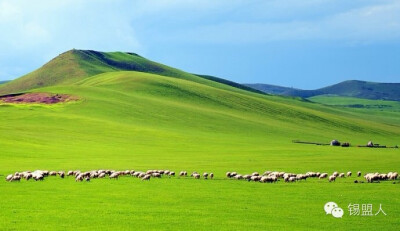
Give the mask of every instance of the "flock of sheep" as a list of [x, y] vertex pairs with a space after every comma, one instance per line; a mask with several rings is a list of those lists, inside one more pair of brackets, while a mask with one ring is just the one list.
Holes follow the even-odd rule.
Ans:
[[[328, 176], [328, 173], [312, 172], [308, 172], [304, 174], [300, 174], [272, 171], [265, 171], [262, 175], [257, 172], [253, 172], [252, 174], [248, 174], [242, 175], [235, 172], [227, 172], [226, 175], [227, 178], [231, 178], [239, 180], [256, 181], [263, 183], [267, 182], [272, 183], [276, 182], [280, 179], [282, 179], [286, 182], [294, 182], [304, 180], [311, 178], [328, 179], [329, 182], [334, 182], [338, 178], [352, 177], [352, 172], [343, 173], [335, 172]], [[397, 172], [390, 172], [386, 174], [382, 173], [381, 174], [377, 172], [378, 173], [368, 173], [364, 175], [364, 177], [368, 183], [377, 182], [384, 180], [395, 180], [399, 177]], [[357, 171], [357, 177], [361, 177], [361, 171]], [[357, 183], [360, 181], [356, 180], [353, 182]]]
[[[45, 177], [52, 176], [58, 176], [62, 178], [69, 177], [74, 177], [77, 182], [85, 181], [89, 181], [95, 178], [104, 178], [107, 176], [111, 179], [117, 179], [121, 176], [130, 176], [142, 179], [143, 180], [150, 180], [150, 178], [161, 178], [162, 176], [175, 177], [175, 171], [165, 170], [149, 170], [145, 172], [132, 170], [119, 171], [109, 170], [94, 170], [90, 171], [82, 172], [78, 170], [65, 172], [63, 171], [57, 171], [37, 170], [32, 172], [30, 171], [18, 172], [11, 174], [6, 177], [6, 181], [12, 182], [13, 181], [19, 181], [22, 179], [28, 180], [32, 179], [36, 181], [42, 181]], [[214, 175], [215, 174], [206, 172], [202, 175], [204, 179], [213, 179]], [[196, 179], [200, 179], [201, 175], [197, 172], [193, 172], [190, 176]], [[181, 171], [179, 174], [180, 177], [187, 177], [187, 171]]]
[[[168, 170], [149, 170], [145, 172], [132, 170], [119, 171], [109, 170], [95, 170], [83, 172], [78, 170], [65, 172], [63, 171], [57, 171], [37, 170], [32, 172], [31, 171], [17, 172], [6, 177], [6, 181], [12, 182], [13, 181], [19, 181], [22, 179], [28, 180], [32, 179], [36, 181], [42, 181], [45, 177], [52, 176], [58, 176], [62, 178], [69, 177], [74, 177], [76, 182], [87, 181], [96, 178], [104, 178], [107, 176], [111, 179], [117, 179], [121, 176], [130, 176], [139, 178], [143, 181], [153, 178], [160, 178], [163, 176], [174, 177], [176, 172]], [[336, 178], [352, 177], [352, 172], [343, 173], [335, 172], [328, 176], [328, 173], [313, 172], [299, 173], [301, 174], [272, 171], [265, 171], [262, 175], [257, 172], [243, 175], [236, 172], [227, 172], [226, 177], [230, 179], [244, 180], [265, 183], [273, 183], [282, 179], [286, 182], [294, 182], [304, 180], [311, 178], [327, 179], [331, 182], [335, 182]], [[381, 173], [375, 172], [377, 173], [368, 173], [363, 176], [368, 183], [377, 182], [383, 180], [395, 180], [399, 177], [397, 172]], [[203, 179], [213, 179], [215, 174], [205, 172], [201, 175], [197, 172], [194, 172], [189, 176], [195, 179], [205, 178]], [[179, 174], [180, 177], [187, 177], [188, 175], [187, 171], [181, 171]], [[357, 177], [361, 177], [361, 171], [357, 171]], [[359, 183], [356, 179], [354, 182]]]

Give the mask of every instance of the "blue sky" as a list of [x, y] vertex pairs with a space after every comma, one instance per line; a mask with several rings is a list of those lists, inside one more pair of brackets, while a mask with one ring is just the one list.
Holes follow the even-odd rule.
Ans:
[[252, 0], [168, 0], [129, 1], [125, 0], [56, 0], [0, 0], [0, 80], [12, 79], [32, 71], [59, 54], [72, 48], [105, 51], [128, 51], [138, 53], [148, 58], [189, 72], [212, 75], [243, 83], [266, 83], [306, 89], [313, 89], [336, 83], [344, 80], [355, 79], [382, 82], [400, 82], [400, 1], [396, 0]]

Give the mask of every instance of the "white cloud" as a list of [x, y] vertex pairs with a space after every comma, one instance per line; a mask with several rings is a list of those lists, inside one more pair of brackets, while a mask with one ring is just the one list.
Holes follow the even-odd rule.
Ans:
[[[329, 40], [351, 42], [370, 42], [393, 41], [400, 39], [400, 2], [395, 0], [356, 0], [348, 1], [326, 0], [256, 0], [252, 1], [242, 0], [152, 0], [140, 1], [118, 0], [43, 0], [39, 1], [25, 0], [0, 0], [0, 69], [14, 67], [6, 73], [13, 73], [15, 77], [31, 70], [26, 67], [22, 73], [13, 70], [19, 70], [28, 63], [37, 66], [62, 52], [73, 48], [102, 50], [106, 51], [117, 50], [145, 53], [148, 47], [155, 47], [167, 44], [224, 44], [228, 43], [235, 44], [265, 43], [284, 40]], [[12, 57], [18, 57], [12, 64]]]

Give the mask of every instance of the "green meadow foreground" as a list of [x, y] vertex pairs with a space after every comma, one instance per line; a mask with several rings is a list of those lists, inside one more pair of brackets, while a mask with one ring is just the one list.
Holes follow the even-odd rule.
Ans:
[[[94, 179], [89, 182], [75, 182], [74, 177], [48, 177], [42, 182], [29, 181], [13, 182], [0, 181], [0, 230], [252, 230], [398, 230], [400, 226], [400, 180], [377, 183], [354, 183], [354, 180], [366, 180], [356, 177], [355, 173], [400, 171], [400, 149], [356, 148], [357, 143], [364, 145], [370, 140], [383, 145], [394, 146], [399, 144], [400, 124], [398, 111], [381, 115], [366, 109], [353, 110], [326, 106], [295, 99], [253, 93], [188, 74], [175, 77], [170, 74], [161, 75], [132, 71], [114, 71], [28, 90], [32, 92], [47, 92], [79, 96], [79, 101], [51, 105], [35, 104], [0, 104], [0, 174], [2, 178], [17, 171], [34, 170], [81, 170], [104, 169], [127, 170], [169, 169], [178, 172], [182, 170], [214, 173], [214, 180], [197, 180], [190, 177], [165, 177], [148, 181], [126, 176], [116, 180], [106, 179]], [[340, 178], [330, 184], [327, 179], [313, 179], [292, 183], [279, 182], [270, 184], [234, 180], [225, 178], [226, 171], [235, 171], [245, 174], [257, 171], [261, 173], [267, 170], [303, 173], [310, 171], [331, 172], [354, 172], [352, 177]], [[368, 216], [349, 216], [348, 204], [372, 204], [374, 214], [378, 211], [380, 203], [386, 215]], [[350, 142], [353, 146], [349, 148], [297, 144], [291, 143], [294, 139], [319, 142], [328, 142], [333, 139]], [[334, 200], [345, 212], [341, 219], [325, 214], [324, 204]], [[22, 85], [14, 85], [15, 90]]]

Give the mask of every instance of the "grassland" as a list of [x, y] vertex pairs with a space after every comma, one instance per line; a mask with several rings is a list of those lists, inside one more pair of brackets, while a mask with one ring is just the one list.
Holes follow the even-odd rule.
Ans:
[[[154, 179], [147, 183], [127, 176], [118, 180], [100, 179], [78, 184], [72, 179], [49, 178], [42, 182], [0, 182], [0, 230], [133, 230], [325, 230], [398, 230], [400, 223], [400, 184], [385, 182], [378, 184], [354, 184], [355, 177], [338, 180], [334, 183], [313, 179], [306, 182], [266, 184], [229, 180], [224, 177], [226, 171], [249, 173], [255, 171], [275, 170], [291, 172], [322, 171], [377, 171], [381, 172], [400, 171], [399, 149], [336, 148], [327, 146], [300, 145], [291, 143], [292, 139], [327, 142], [334, 138], [356, 144], [364, 144], [368, 139], [387, 145], [399, 144], [400, 124], [394, 117], [399, 115], [385, 116], [380, 121], [372, 120], [364, 113], [292, 99], [247, 92], [207, 80], [194, 81], [182, 78], [174, 78], [138, 72], [110, 72], [83, 79], [74, 83], [35, 89], [31, 91], [71, 94], [82, 98], [79, 102], [57, 105], [0, 105], [0, 144], [0, 175], [31, 169], [67, 170], [72, 169], [88, 170], [101, 168], [146, 170], [161, 169], [214, 172], [216, 179], [207, 181], [190, 179]], [[381, 203], [388, 216], [361, 217], [348, 215], [347, 207], [349, 203], [373, 204], [375, 212]], [[345, 216], [340, 220], [324, 214], [323, 206], [327, 201], [336, 201], [345, 211]]]
[[[306, 182], [266, 184], [225, 179], [225, 171], [237, 171], [241, 173], [270, 170], [303, 173], [310, 171], [330, 172], [337, 171], [387, 172], [400, 170], [400, 149], [344, 148], [295, 144], [290, 141], [297, 139], [324, 143], [334, 139], [363, 145], [369, 140], [389, 146], [398, 145], [400, 136], [400, 111], [370, 107], [355, 108], [344, 106], [354, 104], [375, 105], [376, 101], [357, 101], [347, 98], [312, 98], [315, 103], [298, 99], [258, 94], [234, 83], [212, 77], [194, 75], [151, 61], [132, 53], [71, 50], [57, 57], [39, 69], [21, 78], [0, 86], [0, 93], [26, 91], [68, 94], [80, 97], [79, 101], [52, 105], [30, 104], [0, 104], [0, 177], [18, 171], [41, 169], [55, 170], [128, 169], [142, 170], [160, 169], [215, 172], [215, 180], [200, 180], [176, 178], [153, 179], [147, 183], [127, 176], [118, 180], [100, 179], [79, 183], [71, 179], [48, 178], [43, 182], [12, 182], [0, 181], [0, 230], [251, 230], [377, 230], [398, 230], [400, 223], [400, 183], [384, 182], [377, 184], [354, 184], [355, 177], [339, 179], [335, 183], [313, 179]], [[346, 208], [350, 203], [373, 204], [375, 212], [381, 205], [388, 216], [350, 217]], [[345, 216], [340, 220], [324, 214], [323, 206], [327, 201], [336, 201], [345, 211]], [[390, 105], [395, 109], [395, 103], [384, 101]]]

